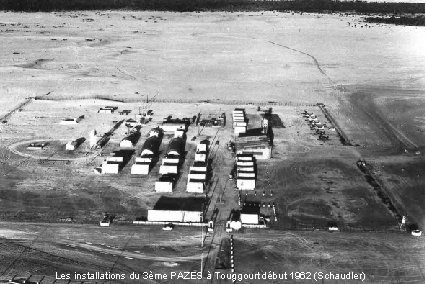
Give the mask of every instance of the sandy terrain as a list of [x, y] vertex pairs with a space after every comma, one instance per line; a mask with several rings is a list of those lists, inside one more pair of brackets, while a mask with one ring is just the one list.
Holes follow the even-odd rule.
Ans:
[[[234, 162], [224, 144], [232, 138], [231, 124], [222, 129], [189, 127], [185, 161], [173, 196], [188, 196], [185, 187], [189, 167], [193, 160], [196, 143], [205, 137], [216, 142], [211, 153], [213, 173], [207, 194], [211, 200], [207, 215], [209, 219], [215, 207], [219, 208], [218, 229], [208, 237], [203, 251], [198, 247], [200, 230], [189, 228], [177, 228], [173, 233], [161, 231], [160, 227], [142, 227], [119, 225], [103, 230], [94, 225], [105, 212], [115, 213], [121, 225], [145, 214], [161, 195], [154, 193], [154, 182], [159, 178], [158, 163], [147, 177], [130, 177], [131, 160], [117, 176], [99, 176], [92, 171], [111, 152], [116, 150], [127, 129], [121, 125], [101, 151], [91, 151], [86, 141], [74, 154], [64, 153], [64, 144], [70, 140], [86, 136], [94, 128], [102, 135], [113, 126], [113, 121], [131, 118], [143, 107], [155, 110], [153, 120], [141, 129], [142, 135], [135, 149], [138, 154], [148, 132], [170, 114], [176, 117], [191, 117], [197, 113], [226, 113], [229, 121], [232, 109], [244, 106], [249, 114], [251, 128], [260, 126], [257, 104], [272, 108], [286, 128], [274, 128], [273, 160], [258, 162], [258, 193], [274, 191], [273, 195], [247, 195], [247, 200], [276, 203], [279, 217], [270, 230], [258, 233], [249, 231], [236, 235], [237, 272], [247, 272], [287, 266], [293, 269], [343, 271], [350, 268], [368, 273], [367, 283], [424, 283], [424, 238], [416, 239], [399, 231], [397, 221], [357, 168], [356, 161], [362, 157], [371, 165], [378, 180], [398, 204], [400, 213], [408, 216], [408, 220], [424, 229], [424, 49], [424, 27], [404, 27], [364, 24], [358, 16], [319, 15], [282, 13], [172, 13], [115, 11], [85, 12], [19, 14], [6, 12], [0, 14], [0, 35], [2, 42], [0, 57], [0, 116], [5, 115], [29, 97], [38, 97], [9, 116], [0, 126], [0, 220], [8, 222], [0, 224], [0, 275], [5, 279], [14, 275], [48, 275], [51, 282], [55, 271], [142, 271], [149, 268], [154, 272], [197, 271], [204, 254], [206, 269], [212, 268], [220, 240], [228, 235], [222, 229], [230, 210], [238, 207], [237, 193], [227, 178]], [[319, 142], [300, 114], [304, 110], [315, 112], [323, 122], [324, 116], [315, 104], [321, 102], [326, 105], [354, 146], [342, 146], [336, 132], [329, 131], [330, 141]], [[133, 111], [129, 116], [97, 113], [98, 107], [113, 105]], [[46, 151], [28, 151], [25, 146], [36, 140], [51, 143]], [[336, 221], [343, 232], [331, 235], [317, 230], [325, 229], [328, 221]], [[60, 125], [60, 120], [85, 114], [85, 118], [77, 125]], [[163, 156], [171, 137], [166, 135], [160, 148]], [[77, 224], [58, 223], [71, 216]], [[143, 103], [155, 97], [159, 102]], [[21, 221], [41, 222], [29, 224]]]

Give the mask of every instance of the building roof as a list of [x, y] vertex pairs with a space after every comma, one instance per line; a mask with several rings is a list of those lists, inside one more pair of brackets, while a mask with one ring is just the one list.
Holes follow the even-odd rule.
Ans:
[[153, 210], [165, 210], [188, 211], [202, 211], [204, 208], [205, 200], [206, 202], [205, 198], [199, 197], [185, 197], [187, 198], [172, 197], [162, 196], [157, 202], [154, 206]]
[[142, 151], [146, 149], [147, 149], [153, 152], [153, 153], [157, 153], [159, 149], [161, 142], [161, 138], [160, 138], [156, 136], [150, 136], [144, 143], [142, 149]]
[[129, 135], [122, 140], [127, 140], [131, 142], [134, 146], [136, 144], [139, 139], [141, 135], [139, 131], [135, 131], [137, 132], [134, 132]]
[[265, 135], [261, 135], [259, 136], [243, 136], [236, 138], [235, 144], [236, 146], [236, 150], [250, 149], [250, 148], [254, 149], [265, 148], [270, 148], [270, 139]]
[[205, 163], [207, 162], [197, 161], [193, 163], [192, 167], [207, 167], [207, 163]]
[[183, 153], [185, 149], [185, 142], [183, 138], [181, 137], [176, 137], [171, 140], [169, 144], [169, 148], [168, 153], [172, 151], [175, 151], [180, 154], [184, 154]]
[[260, 204], [255, 202], [244, 206], [243, 207], [241, 210], [241, 214], [255, 214], [259, 215], [260, 213]]
[[165, 181], [174, 182], [176, 180], [177, 176], [174, 174], [164, 174], [166, 175], [162, 175], [159, 179], [159, 181]]

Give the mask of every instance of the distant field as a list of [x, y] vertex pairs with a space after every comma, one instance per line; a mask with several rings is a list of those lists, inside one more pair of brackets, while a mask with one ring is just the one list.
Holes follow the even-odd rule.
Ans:
[[381, 13], [387, 13], [391, 14], [400, 13], [424, 13], [424, 5], [420, 4], [425, 1], [414, 1], [410, 0], [406, 1], [339, 1], [323, 0], [319, 1], [299, 0], [269, 1], [243, 0], [221, 1], [223, 0], [184, 1], [180, 0], [171, 2], [166, 0], [155, 1], [155, 2], [145, 0], [141, 1], [120, 0], [122, 1], [106, 0], [102, 1], [96, 0], [84, 1], [78, 0], [68, 1], [62, 0], [53, 2], [47, 1], [22, 1], [24, 0], [12, 1], [2, 0], [0, 3], [0, 9], [18, 11], [43, 11], [86, 10], [102, 10], [121, 9], [144, 10], [153, 10], [187, 12], [198, 11], [226, 11], [230, 12], [239, 11], [294, 11], [327, 13], [334, 12]]

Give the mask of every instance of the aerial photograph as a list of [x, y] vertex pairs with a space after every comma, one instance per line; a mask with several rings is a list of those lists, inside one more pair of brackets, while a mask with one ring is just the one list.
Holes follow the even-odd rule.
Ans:
[[425, 74], [426, 44], [424, 0], [59, 0], [0, 0], [0, 283], [38, 284], [215, 283], [349, 283], [425, 283]]

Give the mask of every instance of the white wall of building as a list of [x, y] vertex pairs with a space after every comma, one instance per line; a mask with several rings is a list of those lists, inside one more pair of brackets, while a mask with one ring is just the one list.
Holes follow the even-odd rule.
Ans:
[[103, 163], [102, 166], [102, 174], [118, 174], [119, 168], [119, 164], [113, 164]]
[[155, 184], [155, 191], [158, 192], [172, 192], [173, 190], [173, 184], [172, 182], [164, 181], [156, 181]]
[[241, 223], [246, 224], [258, 224], [259, 222], [259, 215], [255, 214], [243, 214], [242, 212], [241, 217]]
[[125, 139], [121, 141], [119, 146], [121, 147], [119, 148], [129, 148], [133, 147], [133, 145], [131, 141], [126, 139]]
[[253, 177], [253, 179], [241, 179], [237, 178], [237, 188], [240, 190], [254, 190], [256, 185], [256, 181]]
[[159, 171], [159, 173], [163, 175], [166, 174], [176, 174], [178, 173], [178, 169], [177, 165], [161, 165]]
[[167, 210], [148, 210], [148, 218], [147, 216], [148, 221], [154, 221], [177, 222], [198, 222], [202, 221], [201, 218], [201, 211], [189, 211]]
[[131, 168], [131, 174], [134, 174], [145, 175], [149, 174], [150, 164], [133, 164]]
[[196, 181], [198, 182], [189, 181], [187, 184], [187, 188], [186, 190], [187, 192], [202, 193], [204, 192], [204, 183], [202, 182]]

